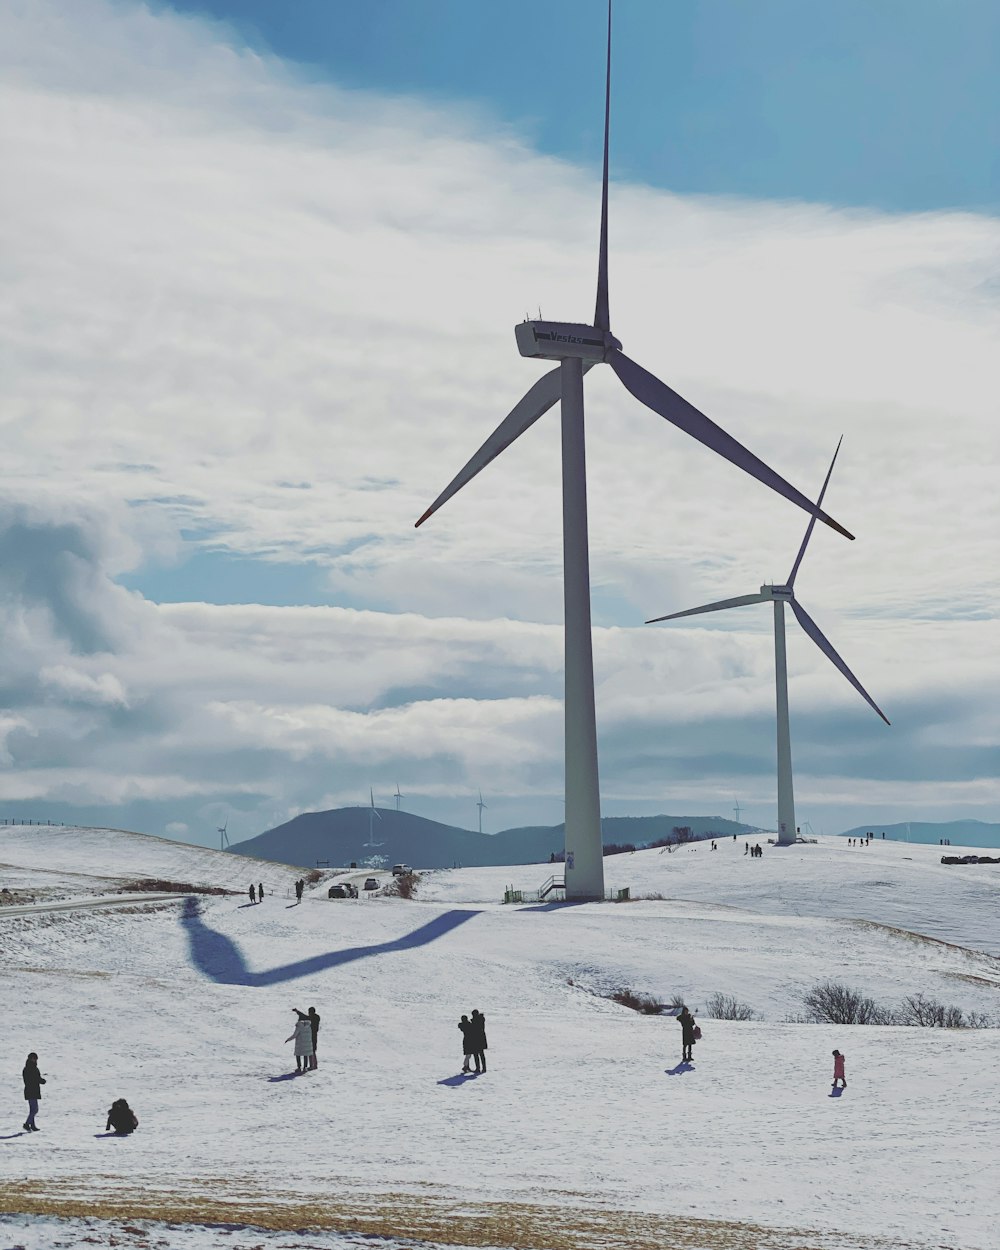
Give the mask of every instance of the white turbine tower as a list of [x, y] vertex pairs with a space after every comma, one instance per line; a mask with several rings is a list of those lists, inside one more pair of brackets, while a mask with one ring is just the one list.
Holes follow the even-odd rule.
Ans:
[[610, 330], [608, 288], [608, 191], [611, 47], [611, 8], [609, 0], [602, 191], [596, 307], [593, 324], [525, 321], [514, 329], [520, 355], [560, 363], [536, 382], [416, 523], [418, 527], [561, 399], [564, 590], [565, 700], [565, 881], [567, 898], [583, 899], [603, 897], [603, 871], [592, 649], [584, 427], [583, 375], [596, 364], [607, 362], [627, 389], [641, 403], [848, 538], [853, 537], [790, 484], [669, 387], [624, 354]]
[[223, 826], [216, 828], [220, 836], [220, 851], [223, 850], [230, 845], [227, 833], [228, 823], [228, 817]]
[[488, 807], [483, 800], [482, 794], [480, 789], [479, 793], [479, 797], [477, 805], [478, 811], [478, 830], [480, 834], [483, 832], [482, 827], [482, 811]]
[[[717, 602], [656, 618], [645, 623], [652, 623], [769, 601], [773, 601], [776, 691], [777, 741], [778, 840], [778, 845], [791, 845], [796, 839], [788, 705], [784, 605], [788, 603], [803, 630], [855, 688], [888, 726], [889, 721], [795, 597], [794, 582], [814, 527], [813, 518], [809, 523], [787, 582], [783, 585], [762, 585], [758, 593]], [[839, 442], [819, 496], [818, 504], [822, 503], [840, 447]]]
[[374, 849], [385, 844], [381, 842], [374, 841], [374, 820], [377, 818], [381, 823], [382, 817], [374, 805], [373, 791], [370, 787], [369, 826], [369, 837], [368, 842], [364, 844], [364, 847]]
[[395, 809], [397, 813], [400, 811], [400, 803], [403, 796], [400, 791], [397, 783], [396, 791], [394, 795], [395, 803]]
[[737, 799], [734, 807], [734, 811], [736, 815], [736, 822], [741, 824], [741, 807], [738, 799]]

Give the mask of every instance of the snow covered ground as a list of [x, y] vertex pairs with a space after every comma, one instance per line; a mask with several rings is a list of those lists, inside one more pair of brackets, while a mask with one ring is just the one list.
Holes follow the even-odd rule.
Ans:
[[[250, 1248], [425, 1244], [458, 1246], [759, 1248], [995, 1250], [1000, 1241], [995, 1070], [1000, 1032], [795, 1024], [806, 988], [832, 977], [889, 1004], [915, 992], [1000, 1018], [1000, 866], [941, 867], [940, 848], [890, 843], [857, 851], [832, 838], [751, 858], [738, 840], [662, 855], [653, 850], [606, 860], [608, 884], [664, 898], [603, 905], [502, 907], [503, 886], [538, 888], [550, 866], [433, 871], [420, 879], [417, 899], [328, 900], [319, 886], [299, 904], [277, 893], [256, 907], [232, 896], [139, 903], [126, 910], [0, 915], [4, 1122], [0, 1150], [0, 1246], [98, 1245]], [[32, 844], [41, 870], [102, 874], [128, 861], [128, 874], [196, 880], [191, 854], [206, 856], [201, 877], [223, 885], [233, 857], [181, 846], [175, 872], [148, 866], [131, 835], [94, 831], [89, 848], [34, 830]], [[679, 1026], [671, 1016], [640, 1016], [604, 996], [620, 987], [692, 1004], [705, 1032], [690, 1067], [680, 1066]], [[292, 1008], [315, 1004], [322, 1016], [319, 1070], [296, 1077], [291, 1052]], [[457, 1017], [476, 1006], [488, 1015], [489, 1072], [463, 1078]], [[37, 1135], [21, 1133], [20, 1066], [33, 1048], [47, 1077]], [[702, 1011], [712, 992], [733, 994], [761, 1017], [746, 1023], [709, 1020]], [[105, 1109], [124, 1095], [142, 1121], [132, 1139], [104, 1136]], [[0, 861], [34, 873], [27, 839], [0, 828]], [[831, 1097], [832, 1048], [846, 1052], [848, 1090]]]

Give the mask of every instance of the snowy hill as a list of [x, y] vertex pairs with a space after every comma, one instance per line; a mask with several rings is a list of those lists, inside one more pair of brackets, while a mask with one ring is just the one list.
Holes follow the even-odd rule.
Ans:
[[884, 832], [887, 839], [937, 845], [941, 839], [950, 839], [954, 845], [969, 848], [1000, 847], [1000, 824], [968, 819], [940, 822], [911, 822], [888, 825], [873, 825], [851, 829], [845, 832], [841, 837], [863, 836], [867, 830], [876, 831], [876, 837]]
[[[994, 1250], [1000, 1213], [993, 1169], [996, 1029], [955, 1030], [800, 1023], [805, 990], [835, 978], [886, 1004], [917, 993], [1000, 1019], [1000, 959], [972, 946], [995, 937], [1000, 865], [942, 867], [937, 848], [889, 843], [861, 850], [830, 839], [745, 857], [743, 840], [608, 858], [608, 883], [662, 898], [603, 905], [510, 907], [497, 902], [506, 883], [537, 887], [550, 867], [442, 869], [420, 877], [416, 899], [331, 900], [319, 886], [298, 906], [277, 897], [255, 907], [234, 898], [183, 899], [127, 914], [83, 912], [1, 919], [4, 1002], [32, 1005], [4, 1017], [0, 1066], [15, 1073], [33, 1048], [47, 1077], [36, 1136], [17, 1132], [22, 1103], [11, 1099], [0, 1143], [0, 1211], [36, 1212], [45, 1219], [0, 1224], [0, 1240], [37, 1250], [58, 1244], [167, 1244], [185, 1249], [354, 1245], [374, 1236], [388, 1250], [416, 1238], [428, 1246], [667, 1247], [791, 1250]], [[692, 1004], [704, 1031], [691, 1066], [680, 1065], [679, 1027], [670, 1015], [638, 1015], [607, 996], [621, 988]], [[318, 1071], [295, 1078], [289, 1036], [295, 1006], [322, 1014]], [[489, 1073], [463, 1077], [457, 1016], [476, 1006], [487, 1014]], [[123, 1142], [102, 1137], [106, 1107], [125, 1095], [140, 1117], [140, 1131]], [[731, 995], [755, 1009], [757, 1021], [712, 1020], [705, 1009], [714, 993]], [[106, 831], [76, 866], [107, 868], [116, 838]], [[848, 1090], [830, 1096], [831, 1051], [847, 1054]], [[120, 855], [138, 854], [126, 834]]]
[[68, 897], [78, 893], [108, 892], [138, 879], [158, 879], [202, 886], [246, 890], [250, 882], [264, 881], [266, 889], [284, 892], [301, 873], [300, 869], [240, 855], [234, 856], [206, 848], [144, 834], [118, 830], [68, 826], [0, 826], [0, 887], [18, 891], [31, 890], [37, 897], [49, 899]]

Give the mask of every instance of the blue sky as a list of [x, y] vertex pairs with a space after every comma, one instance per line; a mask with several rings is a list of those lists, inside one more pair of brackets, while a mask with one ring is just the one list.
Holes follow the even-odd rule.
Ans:
[[[945, 208], [1000, 209], [1000, 7], [991, 0], [834, 0], [826, 4], [786, 0], [619, 0], [615, 10], [613, 165], [617, 176], [683, 192], [805, 200], [912, 212]], [[317, 75], [345, 85], [489, 109], [544, 151], [588, 164], [599, 160], [605, 0], [506, 0], [490, 4], [484, 0], [297, 0], [292, 5], [265, 0], [203, 0], [173, 7], [233, 22], [250, 45], [307, 66]]]
[[[303, 811], [390, 798], [397, 784], [418, 814], [474, 826], [482, 788], [492, 828], [562, 819], [562, 601], [557, 419], [538, 424], [417, 532], [415, 520], [539, 374], [515, 352], [510, 328], [530, 309], [581, 320], [594, 308], [605, 8], [601, 1], [149, 5], [136, 0], [40, 0], [0, 9], [0, 136], [7, 154], [0, 231], [20, 244], [9, 256], [0, 332], [5, 361], [5, 468], [0, 507], [0, 815], [96, 821], [213, 843], [217, 824], [248, 837]], [[997, 180], [999, 8], [983, 3], [618, 3], [615, 17], [610, 243], [612, 324], [628, 351], [808, 493], [817, 491], [839, 435], [845, 439], [826, 504], [858, 542], [818, 529], [796, 585], [804, 604], [894, 724], [888, 731], [798, 629], [789, 629], [790, 701], [799, 816], [828, 831], [883, 821], [997, 817], [997, 670], [1000, 264]], [[645, 628], [645, 618], [748, 592], [786, 575], [803, 533], [799, 514], [637, 406], [606, 369], [587, 375], [588, 490], [604, 812], [729, 814], [738, 798], [752, 822], [774, 824], [773, 651], [766, 610]]]

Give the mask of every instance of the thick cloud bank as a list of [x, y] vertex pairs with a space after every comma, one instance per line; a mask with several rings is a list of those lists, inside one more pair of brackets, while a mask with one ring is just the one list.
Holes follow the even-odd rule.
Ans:
[[[241, 47], [226, 28], [134, 4], [8, 5], [0, 14], [0, 120], [6, 157], [0, 204], [6, 249], [0, 319], [4, 356], [4, 497], [0, 519], [4, 699], [0, 722], [0, 799], [115, 807], [128, 825], [131, 802], [157, 803], [156, 819], [199, 828], [232, 809], [250, 833], [301, 808], [352, 801], [398, 783], [425, 814], [462, 819], [449, 797], [483, 789], [501, 798], [490, 818], [559, 820], [561, 806], [559, 423], [543, 420], [418, 533], [412, 523], [540, 371], [516, 355], [510, 328], [528, 311], [583, 319], [592, 307], [597, 200], [591, 175], [532, 151], [489, 118], [315, 84]], [[612, 190], [612, 319], [627, 349], [807, 491], [817, 491], [839, 433], [846, 439], [826, 503], [860, 540], [817, 531], [796, 588], [894, 724], [887, 731], [805, 639], [790, 633], [797, 794], [803, 814], [829, 820], [993, 813], [997, 795], [997, 442], [998, 222], [966, 214], [888, 216], [807, 205], [688, 199], [617, 184]], [[604, 794], [641, 811], [687, 800], [721, 813], [737, 794], [761, 824], [774, 819], [772, 657], [766, 609], [645, 630], [642, 619], [785, 578], [804, 529], [800, 514], [636, 405], [606, 369], [587, 378], [592, 543]], [[123, 572], [179, 559], [197, 545], [259, 561], [316, 565], [337, 608], [159, 606], [115, 583]]]

